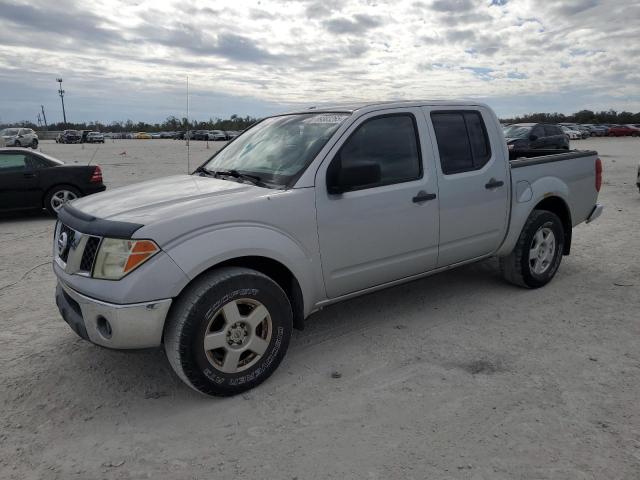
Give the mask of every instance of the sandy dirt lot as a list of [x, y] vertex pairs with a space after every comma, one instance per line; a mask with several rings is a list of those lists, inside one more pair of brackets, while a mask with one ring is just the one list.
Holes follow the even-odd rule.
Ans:
[[[601, 139], [573, 142], [576, 148], [597, 148], [605, 165], [605, 183], [600, 198], [607, 208], [598, 222], [576, 228], [571, 256], [565, 257], [555, 280], [547, 287], [531, 292], [502, 282], [494, 259], [327, 308], [309, 319], [305, 331], [295, 333], [288, 355], [273, 377], [255, 390], [232, 399], [204, 398], [182, 384], [173, 373], [161, 350], [125, 353], [100, 349], [78, 338], [60, 318], [53, 297], [55, 282], [50, 265], [53, 219], [43, 214], [6, 215], [0, 219], [0, 473], [1, 479], [206, 479], [221, 478], [320, 479], [465, 479], [473, 480], [566, 479], [638, 480], [640, 473], [640, 198], [634, 182], [640, 152], [639, 138]], [[186, 170], [186, 150], [182, 142], [132, 139], [93, 146], [42, 144], [41, 150], [68, 161], [100, 163], [109, 188]], [[215, 151], [195, 142], [191, 150], [192, 167]]]

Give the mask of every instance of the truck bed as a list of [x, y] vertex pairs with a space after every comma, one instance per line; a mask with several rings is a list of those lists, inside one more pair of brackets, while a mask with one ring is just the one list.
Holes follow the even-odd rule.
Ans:
[[530, 150], [509, 150], [509, 159], [511, 164], [511, 168], [517, 168], [525, 166], [568, 160], [577, 158], [597, 156], [597, 152], [585, 150], [575, 150], [563, 151], [555, 149], [532, 149]]

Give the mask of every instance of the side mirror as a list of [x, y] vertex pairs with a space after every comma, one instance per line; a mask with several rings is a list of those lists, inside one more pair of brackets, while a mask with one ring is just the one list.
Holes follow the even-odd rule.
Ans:
[[530, 141], [534, 141], [538, 139], [538, 136], [536, 135], [530, 135], [529, 138]]
[[381, 173], [380, 164], [373, 162], [364, 162], [344, 167], [340, 167], [340, 163], [337, 161], [337, 168], [330, 168], [327, 172], [327, 189], [330, 194], [340, 194], [364, 186], [374, 184], [379, 182], [381, 178]]

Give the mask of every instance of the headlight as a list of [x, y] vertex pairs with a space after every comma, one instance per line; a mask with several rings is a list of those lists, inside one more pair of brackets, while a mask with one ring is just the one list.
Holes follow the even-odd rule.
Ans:
[[159, 247], [152, 240], [128, 240], [108, 238], [104, 238], [101, 243], [96, 259], [93, 272], [93, 277], [102, 279], [117, 280], [122, 278], [129, 273], [134, 270], [160, 251]]

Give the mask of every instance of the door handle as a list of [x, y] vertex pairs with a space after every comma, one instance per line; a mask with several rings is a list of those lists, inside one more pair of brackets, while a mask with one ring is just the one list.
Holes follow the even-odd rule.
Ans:
[[494, 178], [491, 178], [490, 180], [485, 186], [486, 189], [492, 189], [496, 188], [501, 187], [505, 184], [504, 183], [503, 181], [499, 181]]
[[436, 194], [431, 194], [424, 191], [419, 191], [417, 195], [411, 199], [415, 203], [422, 203], [436, 198]]
[[36, 176], [36, 174], [34, 173], [25, 173], [22, 175], [26, 178], [35, 178]]

